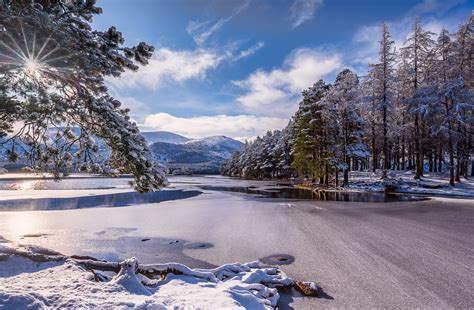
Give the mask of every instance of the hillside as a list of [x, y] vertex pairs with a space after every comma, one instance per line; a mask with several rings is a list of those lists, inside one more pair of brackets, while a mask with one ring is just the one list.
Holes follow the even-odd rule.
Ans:
[[[174, 133], [163, 131], [158, 131], [154, 132], [143, 132], [142, 134], [150, 146], [156, 160], [164, 165], [173, 173], [187, 173], [214, 174], [218, 173], [223, 162], [230, 158], [231, 154], [242, 147], [243, 143], [228, 137], [222, 136], [213, 136], [200, 139], [191, 139]], [[5, 153], [6, 147], [0, 150], [0, 165], [4, 165], [9, 171], [16, 171], [26, 165], [23, 154], [20, 154], [20, 160], [16, 163], [7, 162]], [[104, 159], [108, 158], [110, 151], [101, 138], [94, 137], [95, 142], [99, 147], [99, 156]], [[56, 135], [57, 129], [50, 129], [49, 131], [51, 136]], [[77, 129], [74, 134], [80, 134]]]
[[156, 131], [154, 132], [141, 132], [141, 134], [146, 140], [150, 145], [157, 142], [175, 143], [182, 143], [192, 140], [188, 138], [171, 132], [163, 131]]
[[190, 173], [212, 174], [218, 173], [223, 162], [229, 158], [231, 154], [242, 147], [243, 143], [228, 137], [222, 136], [214, 136], [201, 139], [189, 140], [183, 143], [178, 143], [158, 142], [151, 144], [151, 149], [157, 161], [165, 165], [173, 174]]

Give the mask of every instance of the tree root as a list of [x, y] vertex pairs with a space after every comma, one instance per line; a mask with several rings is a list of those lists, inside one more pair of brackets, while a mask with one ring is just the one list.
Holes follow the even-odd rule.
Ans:
[[[299, 282], [287, 277], [277, 268], [262, 268], [258, 261], [243, 264], [239, 263], [226, 264], [212, 269], [192, 269], [182, 264], [177, 263], [155, 264], [139, 264], [137, 258], [131, 258], [119, 263], [100, 260], [93, 257], [76, 255], [69, 256], [37, 246], [21, 245], [15, 248], [0, 245], [1, 260], [5, 260], [14, 255], [26, 258], [38, 263], [66, 261], [71, 262], [84, 269], [93, 273], [95, 281], [100, 282], [119, 281], [124, 278], [133, 278], [146, 287], [156, 287], [168, 274], [192, 276], [216, 283], [222, 281], [230, 280], [235, 277], [241, 276], [241, 284], [234, 289], [250, 291], [256, 296], [269, 300], [273, 305], [278, 299], [276, 288], [295, 288], [307, 296], [318, 296], [320, 288], [314, 282]], [[101, 272], [114, 272], [114, 277], [102, 274]]]

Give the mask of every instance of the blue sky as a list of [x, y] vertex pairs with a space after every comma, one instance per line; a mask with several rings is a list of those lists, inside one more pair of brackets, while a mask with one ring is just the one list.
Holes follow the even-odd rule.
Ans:
[[102, 30], [114, 25], [124, 34], [128, 46], [144, 40], [155, 46], [155, 53], [148, 66], [142, 68], [136, 73], [125, 73], [120, 79], [109, 79], [110, 92], [132, 110], [131, 115], [144, 131], [168, 130], [192, 137], [224, 134], [241, 140], [263, 134], [266, 130], [283, 128], [297, 108], [301, 90], [322, 77], [330, 83], [341, 69], [350, 68], [363, 75], [368, 63], [377, 61], [377, 44], [381, 21], [389, 22], [392, 34], [398, 46], [403, 44], [415, 16], [420, 16], [426, 28], [437, 33], [444, 27], [453, 32], [474, 7], [472, 0], [285, 0], [133, 0], [101, 0], [97, 2], [105, 11], [94, 20], [94, 28]]

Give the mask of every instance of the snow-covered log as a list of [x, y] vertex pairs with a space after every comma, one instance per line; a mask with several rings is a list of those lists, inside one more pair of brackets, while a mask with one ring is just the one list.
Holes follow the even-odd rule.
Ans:
[[[67, 256], [39, 247], [25, 245], [14, 247], [0, 245], [1, 264], [0, 273], [0, 301], [10, 307], [28, 304], [33, 305], [40, 304], [54, 308], [66, 304], [70, 307], [83, 307], [87, 302], [88, 307], [108, 308], [121, 307], [125, 304], [129, 307], [158, 306], [158, 309], [174, 307], [185, 308], [191, 305], [201, 308], [215, 307], [229, 309], [233, 308], [272, 309], [276, 307], [280, 297], [277, 287], [291, 287], [300, 282], [294, 281], [278, 269], [262, 267], [258, 261], [247, 263], [233, 263], [210, 269], [193, 269], [179, 263], [157, 264], [140, 264], [137, 258], [127, 259], [119, 263], [103, 261], [87, 256]], [[1, 273], [10, 267], [20, 272], [8, 273], [3, 277]], [[304, 282], [309, 287], [318, 289], [314, 283]], [[110, 271], [116, 275], [110, 277]]]

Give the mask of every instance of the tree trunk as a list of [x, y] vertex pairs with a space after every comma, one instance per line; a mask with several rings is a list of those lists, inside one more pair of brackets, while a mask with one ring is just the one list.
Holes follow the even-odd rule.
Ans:
[[460, 179], [461, 165], [461, 161], [459, 157], [459, 152], [457, 152], [456, 164], [455, 171], [455, 180], [456, 182], [460, 182], [461, 181]]
[[415, 155], [415, 174], [414, 178], [416, 179], [420, 179], [422, 174], [422, 165], [421, 154], [420, 143], [419, 138], [420, 140], [419, 131], [420, 131], [419, 126], [419, 120], [418, 113], [415, 113], [414, 128], [415, 126], [415, 147], [414, 145], [415, 151], [414, 149]]
[[349, 182], [349, 171], [348, 169], [344, 169], [343, 182], [343, 186], [347, 186]]
[[[375, 121], [373, 118], [372, 123], [372, 135], [371, 139], [372, 157], [372, 172], [374, 173], [376, 172], [377, 164], [376, 145], [375, 126]], [[374, 118], [374, 115], [371, 116]], [[373, 106], [375, 105], [373, 102]], [[372, 108], [375, 109], [375, 107]]]
[[386, 91], [384, 88], [384, 95], [383, 102], [384, 100], [383, 117], [383, 157], [384, 157], [382, 173], [382, 177], [384, 180], [387, 176], [387, 174], [389, 167], [389, 154], [388, 143], [388, 139], [387, 132], [388, 134], [387, 119], [387, 114], [386, 99], [385, 95]]
[[428, 160], [429, 164], [429, 172], [433, 172], [433, 156], [431, 151], [429, 154]]
[[440, 145], [439, 149], [438, 158], [438, 172], [440, 172], [441, 174], [442, 170], [443, 156], [442, 146]]

